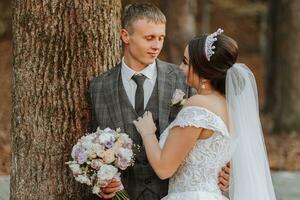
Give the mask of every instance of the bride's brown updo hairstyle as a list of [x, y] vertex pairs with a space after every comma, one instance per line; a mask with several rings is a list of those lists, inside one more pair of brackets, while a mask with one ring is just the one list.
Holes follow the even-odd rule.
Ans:
[[238, 47], [236, 41], [229, 37], [223, 34], [216, 36], [217, 40], [213, 44], [214, 47], [215, 45], [214, 54], [210, 56], [209, 61], [205, 52], [205, 42], [208, 35], [203, 35], [195, 38], [190, 41], [188, 45], [189, 59], [189, 64], [193, 69], [196, 74], [200, 77], [211, 81], [212, 86], [218, 91], [224, 95], [225, 95], [225, 87], [226, 73], [229, 68], [236, 62], [238, 55]]

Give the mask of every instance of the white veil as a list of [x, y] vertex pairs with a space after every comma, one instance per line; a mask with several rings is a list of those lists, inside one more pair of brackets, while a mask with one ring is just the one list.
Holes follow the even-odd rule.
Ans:
[[269, 166], [267, 158], [263, 135], [259, 117], [257, 89], [254, 75], [251, 72], [246, 65], [240, 63], [236, 63], [227, 71], [226, 82], [226, 97], [228, 105], [229, 117], [230, 121], [229, 128], [231, 134], [235, 139], [236, 144], [232, 159], [231, 166], [232, 171], [230, 191], [229, 194], [231, 200], [274, 200], [276, 199], [271, 178]]

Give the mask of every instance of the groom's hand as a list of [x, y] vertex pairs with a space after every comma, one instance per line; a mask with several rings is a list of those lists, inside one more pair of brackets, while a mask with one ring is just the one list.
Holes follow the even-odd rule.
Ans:
[[218, 185], [222, 192], [228, 192], [229, 189], [230, 177], [231, 170], [230, 166], [230, 162], [228, 162], [226, 166], [223, 167], [221, 172], [219, 174], [219, 181]]
[[120, 180], [113, 179], [105, 188], [101, 188], [102, 191], [99, 193], [101, 194], [99, 194], [102, 199], [111, 199], [117, 194], [115, 193], [123, 189], [124, 188]]

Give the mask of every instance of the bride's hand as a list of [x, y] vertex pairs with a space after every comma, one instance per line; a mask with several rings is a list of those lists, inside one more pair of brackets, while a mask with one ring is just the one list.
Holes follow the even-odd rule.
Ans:
[[146, 111], [143, 116], [144, 117], [139, 117], [138, 119], [133, 121], [134, 124], [138, 132], [140, 133], [141, 137], [145, 137], [147, 135], [155, 135], [156, 130], [156, 126], [153, 120], [152, 113], [150, 111]]

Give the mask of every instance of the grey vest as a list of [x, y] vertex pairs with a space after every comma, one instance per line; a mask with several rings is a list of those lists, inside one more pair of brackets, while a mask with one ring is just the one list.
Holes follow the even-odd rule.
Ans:
[[[127, 95], [122, 82], [122, 78], [120, 77], [118, 85], [119, 89], [120, 109], [121, 107], [122, 118], [124, 125], [124, 131], [132, 138], [134, 143], [139, 145], [141, 147], [139, 151], [135, 151], [135, 166], [131, 167], [122, 173], [122, 182], [125, 188], [129, 194], [131, 200], [138, 199], [140, 194], [145, 190], [149, 190], [156, 195], [158, 200], [163, 197], [167, 194], [168, 188], [168, 180], [160, 180], [155, 173], [149, 164], [145, 151], [142, 140], [139, 134], [133, 124], [133, 120], [137, 119], [138, 115], [133, 107], [130, 102]], [[150, 98], [148, 102], [145, 110], [149, 111], [152, 113], [155, 124], [156, 122], [156, 127], [159, 127], [158, 120], [158, 85], [156, 80], [156, 83]], [[159, 137], [160, 130], [156, 130], [157, 137]]]

